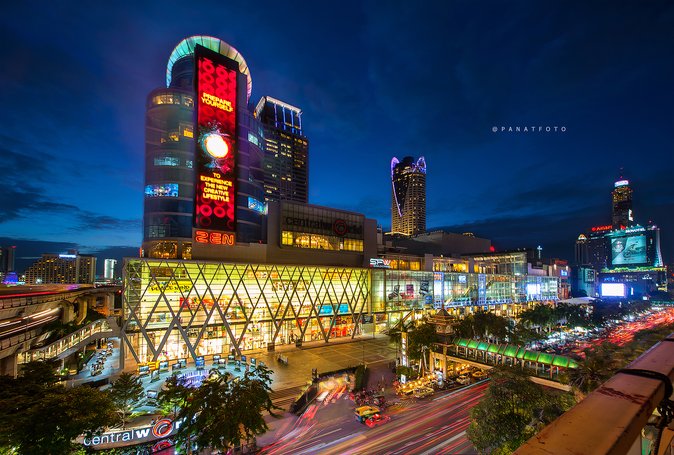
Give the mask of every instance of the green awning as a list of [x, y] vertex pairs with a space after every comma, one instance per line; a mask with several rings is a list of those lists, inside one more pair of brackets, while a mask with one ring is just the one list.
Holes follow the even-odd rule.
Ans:
[[502, 345], [494, 344], [490, 344], [487, 350], [490, 353], [498, 353], [499, 349], [501, 346]]
[[554, 355], [549, 353], [540, 353], [540, 354], [537, 361], [540, 363], [547, 364], [545, 365], [550, 365], [552, 364]]
[[535, 351], [530, 351], [526, 350], [524, 354], [524, 360], [531, 361], [537, 361], [537, 359], [540, 353]]
[[498, 354], [499, 354], [503, 355], [508, 347], [508, 345], [507, 344], [503, 344], [499, 346]]
[[518, 351], [515, 356], [516, 358], [521, 359], [523, 358], [526, 352], [527, 351], [523, 348], [521, 348], [517, 347], [519, 348]]
[[485, 351], [488, 349], [489, 344], [486, 342], [479, 342], [477, 348], [478, 350]]
[[517, 353], [519, 349], [519, 346], [515, 345], [507, 345], [506, 349], [505, 350], [504, 355], [510, 357], [516, 357]]
[[473, 349], [477, 348], [478, 344], [478, 341], [474, 340], [470, 340], [467, 345], [467, 347]]
[[571, 359], [569, 359], [568, 369], [569, 368], [578, 368], [578, 364], [575, 360]]
[[468, 343], [469, 340], [467, 339], [463, 339], [459, 338], [453, 343], [456, 345], [462, 347], [466, 347]]
[[562, 356], [556, 355], [553, 361], [552, 365], [554, 366], [561, 367], [565, 368], [568, 367], [570, 359], [566, 357]]

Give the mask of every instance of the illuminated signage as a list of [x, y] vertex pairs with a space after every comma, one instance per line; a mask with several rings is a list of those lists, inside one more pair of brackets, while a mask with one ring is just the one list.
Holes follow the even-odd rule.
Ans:
[[237, 153], [236, 132], [236, 105], [238, 65], [235, 61], [201, 46], [197, 45], [195, 49], [195, 90], [197, 94], [196, 112], [197, 124], [197, 139], [195, 143], [196, 150], [195, 195], [193, 219], [193, 238], [196, 243], [231, 246], [235, 244], [236, 218], [236, 157]]
[[408, 357], [408, 333], [404, 331], [402, 332], [401, 333], [401, 365], [404, 366], [409, 366]]
[[592, 233], [593, 232], [597, 232], [608, 231], [613, 229], [613, 226], [611, 225], [605, 225], [601, 226], [596, 226], [591, 228]]
[[74, 254], [59, 254], [59, 258], [64, 259], [76, 259], [77, 256]]
[[267, 215], [268, 208], [267, 204], [249, 196], [248, 199], [248, 208], [255, 211], [260, 212], [258, 213]]
[[625, 288], [625, 284], [621, 283], [601, 283], [601, 297], [625, 297], [626, 295]]
[[154, 425], [141, 427], [118, 432], [107, 432], [97, 436], [89, 437], [81, 437], [78, 439], [81, 444], [88, 447], [99, 447], [97, 446], [113, 447], [137, 444], [157, 439], [162, 439], [176, 432], [180, 426], [180, 421], [174, 422], [166, 417], [157, 421]]
[[326, 233], [335, 234], [339, 236], [344, 236], [347, 234], [362, 234], [362, 226], [360, 225], [347, 224], [346, 220], [340, 219], [336, 219], [331, 222], [321, 220], [286, 216], [284, 219], [285, 226], [290, 226], [325, 231]]
[[629, 185], [629, 181], [627, 180], [618, 180], [620, 181], [616, 181], [614, 185], [615, 185], [615, 189], [616, 188]]
[[170, 183], [168, 184], [160, 184], [146, 185], [145, 190], [145, 197], [179, 197], [179, 185], [175, 183]]
[[233, 233], [221, 232], [209, 230], [194, 230], [194, 242], [205, 244], [234, 246], [235, 242], [235, 234]]
[[646, 239], [645, 235], [635, 235], [624, 237], [611, 239], [611, 262], [613, 266], [632, 264], [641, 264], [647, 262], [647, 256]]
[[369, 262], [370, 267], [377, 268], [390, 268], [391, 266], [391, 260], [389, 259], [375, 258], [371, 258]]

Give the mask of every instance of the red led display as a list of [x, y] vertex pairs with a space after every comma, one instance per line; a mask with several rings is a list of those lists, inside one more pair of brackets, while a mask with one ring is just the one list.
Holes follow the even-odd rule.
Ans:
[[195, 48], [195, 66], [197, 134], [195, 144], [196, 172], [194, 210], [195, 241], [199, 243], [210, 243], [224, 245], [233, 245], [236, 226], [236, 155], [237, 151], [236, 134], [236, 104], [237, 82], [237, 64], [226, 57], [201, 46]]

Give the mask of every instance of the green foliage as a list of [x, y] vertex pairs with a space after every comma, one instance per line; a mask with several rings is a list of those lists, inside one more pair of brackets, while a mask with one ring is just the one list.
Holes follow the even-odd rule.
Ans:
[[478, 312], [468, 315], [460, 321], [455, 330], [461, 337], [468, 338], [492, 339], [496, 342], [503, 340], [511, 334], [511, 325], [508, 319], [489, 312], [479, 311]]
[[56, 383], [54, 379], [55, 365], [47, 362], [31, 362], [24, 367], [19, 378], [1, 377], [0, 382], [0, 451], [14, 452], [29, 455], [36, 454], [70, 454], [78, 448], [72, 441], [81, 434], [90, 435], [115, 422], [114, 406], [108, 393], [85, 386], [67, 388]]
[[396, 374], [397, 374], [399, 378], [401, 375], [405, 375], [407, 379], [408, 380], [412, 380], [417, 378], [418, 376], [418, 371], [413, 368], [406, 366], [405, 366], [400, 365], [396, 367]]
[[244, 374], [243, 378], [238, 379], [227, 373], [216, 375], [205, 381], [197, 388], [190, 388], [183, 385], [178, 380], [167, 381], [165, 389], [159, 396], [159, 403], [180, 405], [175, 418], [183, 422], [176, 435], [176, 440], [189, 445], [194, 442], [200, 447], [221, 450], [238, 446], [266, 432], [268, 428], [262, 414], [265, 410], [275, 417], [274, 408], [270, 396], [271, 371], [262, 365]]
[[408, 358], [418, 360], [420, 359], [424, 348], [429, 348], [432, 344], [437, 342], [438, 340], [436, 329], [434, 325], [428, 322], [424, 322], [417, 325], [408, 332]]
[[526, 374], [516, 368], [500, 367], [493, 370], [492, 381], [485, 397], [471, 412], [472, 421], [467, 431], [468, 437], [480, 453], [492, 453], [509, 454], [536, 433], [539, 428], [553, 420], [575, 403], [570, 395], [550, 391], [530, 381]]
[[356, 369], [354, 375], [354, 390], [359, 391], [363, 389], [367, 383], [368, 371], [365, 366], [361, 364]]
[[144, 393], [144, 389], [140, 378], [130, 373], [122, 373], [116, 381], [112, 385], [110, 391], [111, 397], [114, 403], [124, 429], [134, 406], [138, 404]]

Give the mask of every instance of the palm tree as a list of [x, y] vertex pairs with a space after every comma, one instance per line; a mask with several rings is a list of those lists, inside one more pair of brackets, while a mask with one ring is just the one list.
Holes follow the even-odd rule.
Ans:
[[599, 387], [604, 382], [612, 376], [617, 368], [616, 362], [615, 349], [605, 343], [595, 350], [585, 349], [585, 359], [579, 363], [578, 368], [569, 370], [567, 374], [568, 383], [584, 395]]

